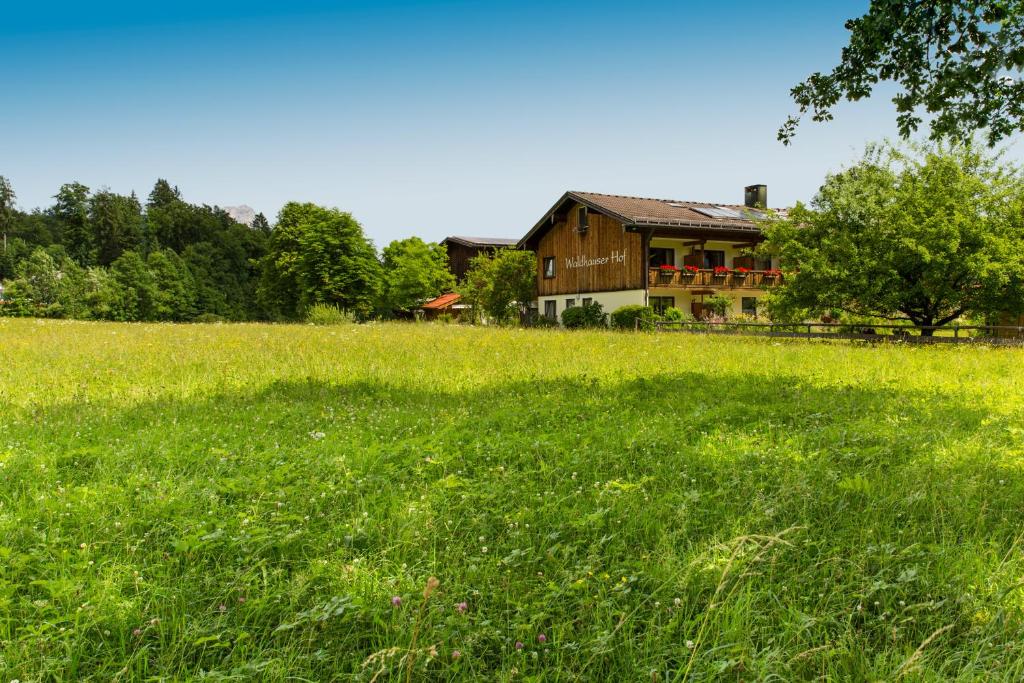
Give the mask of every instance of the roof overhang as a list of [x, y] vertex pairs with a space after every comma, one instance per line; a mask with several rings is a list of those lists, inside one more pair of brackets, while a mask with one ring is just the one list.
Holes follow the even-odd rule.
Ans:
[[649, 231], [658, 236], [686, 236], [703, 237], [713, 235], [726, 239], [747, 240], [761, 238], [762, 234], [761, 228], [755, 223], [744, 221], [715, 221], [671, 220], [622, 215], [596, 203], [572, 191], [568, 191], [558, 200], [517, 244], [518, 249], [528, 248], [556, 223], [555, 217], [568, 202], [585, 206], [589, 209], [619, 221], [627, 231], [645, 232]]
[[473, 248], [494, 248], [513, 247], [517, 245], [516, 240], [507, 240], [483, 242], [477, 241], [463, 237], [457, 236], [449, 236], [442, 240], [439, 244], [444, 245], [448, 243], [452, 243]]
[[632, 219], [602, 207], [571, 191], [567, 191], [516, 245], [520, 249], [526, 248], [529, 243], [543, 235], [543, 232], [554, 224], [553, 216], [569, 201], [586, 206], [590, 210], [606, 215], [621, 222], [625, 225], [630, 223]]

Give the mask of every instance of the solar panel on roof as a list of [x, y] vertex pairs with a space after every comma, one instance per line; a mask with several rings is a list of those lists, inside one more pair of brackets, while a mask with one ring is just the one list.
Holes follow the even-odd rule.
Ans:
[[745, 220], [762, 219], [767, 216], [762, 212], [751, 208], [736, 209], [718, 206], [691, 207], [696, 211], [709, 217], [721, 219], [734, 219]]
[[691, 207], [696, 211], [709, 217], [723, 219], [742, 219], [743, 217], [737, 211], [723, 207], [709, 206], [711, 207]]

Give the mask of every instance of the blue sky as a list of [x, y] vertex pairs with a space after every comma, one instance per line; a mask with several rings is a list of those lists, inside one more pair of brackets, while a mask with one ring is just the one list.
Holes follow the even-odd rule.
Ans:
[[825, 126], [806, 123], [790, 149], [775, 141], [776, 129], [793, 109], [788, 89], [812, 71], [831, 68], [845, 42], [844, 19], [864, 13], [868, 0], [768, 2], [462, 2], [182, 2], [171, 3], [16, 3], [0, 24], [0, 63], [6, 64], [0, 122], [0, 173], [11, 179], [23, 209], [48, 204], [61, 183], [72, 181], [145, 196], [158, 176], [178, 185], [188, 201], [225, 205], [248, 204], [272, 218], [288, 200], [312, 201], [352, 211], [378, 245], [413, 234], [436, 240], [450, 234], [520, 237], [566, 189], [721, 202], [740, 202], [744, 184], [767, 182], [772, 206], [811, 198], [826, 173], [854, 159], [867, 141], [895, 135], [893, 109], [884, 89], [870, 101], [840, 107], [836, 121]]

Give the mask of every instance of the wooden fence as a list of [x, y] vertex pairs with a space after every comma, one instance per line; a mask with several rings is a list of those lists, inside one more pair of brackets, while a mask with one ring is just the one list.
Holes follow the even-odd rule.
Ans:
[[[716, 322], [704, 321], [654, 321], [655, 331], [669, 331], [710, 334], [744, 335], [789, 338], [810, 338], [837, 339], [934, 344], [951, 343], [980, 343], [1006, 345], [1024, 345], [1024, 326], [995, 325], [991, 326], [953, 325], [938, 327], [919, 327], [907, 325], [856, 325], [844, 323], [825, 323], [819, 322], [797, 323]], [[932, 335], [922, 335], [924, 330], [931, 331]]]

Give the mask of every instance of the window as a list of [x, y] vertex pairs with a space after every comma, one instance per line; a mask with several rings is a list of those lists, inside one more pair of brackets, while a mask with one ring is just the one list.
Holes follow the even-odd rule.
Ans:
[[577, 208], [578, 224], [577, 230], [582, 233], [587, 231], [589, 226], [588, 211], [586, 207], [582, 206]]
[[658, 315], [664, 315], [666, 309], [675, 306], [675, 299], [671, 296], [653, 296], [649, 298], [649, 305]]
[[575, 306], [575, 299], [571, 298], [565, 300], [565, 307], [566, 309], [571, 308]]
[[725, 267], [725, 252], [722, 250], [705, 250], [703, 254], [704, 263], [702, 268], [707, 269], [712, 269], [716, 267]]
[[557, 302], [554, 300], [548, 300], [544, 302], [544, 316], [549, 319], [553, 320], [557, 319]]
[[593, 300], [592, 298], [583, 298], [582, 301], [582, 305], [584, 306], [588, 306], [592, 304]]
[[555, 277], [555, 257], [543, 257], [543, 275], [545, 279], [550, 279]]
[[772, 260], [769, 256], [768, 258], [754, 258], [754, 270], [772, 270]]
[[649, 266], [656, 267], [663, 265], [675, 265], [675, 250], [670, 248], [653, 247], [649, 249]]
[[757, 297], [742, 297], [741, 304], [742, 313], [747, 315], [756, 316], [757, 314]]

